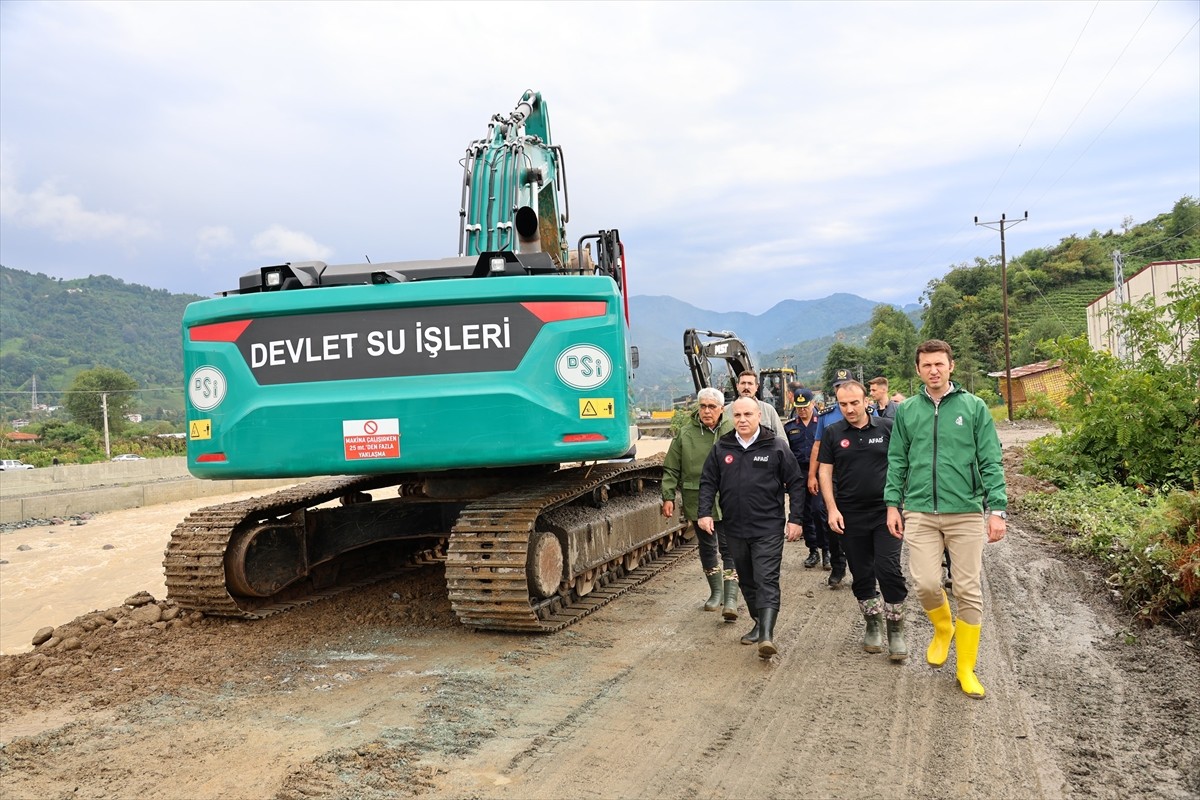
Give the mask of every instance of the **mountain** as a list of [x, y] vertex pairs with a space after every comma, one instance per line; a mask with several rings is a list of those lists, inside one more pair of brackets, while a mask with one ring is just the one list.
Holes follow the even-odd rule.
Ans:
[[[103, 275], [66, 280], [0, 266], [0, 404], [10, 418], [28, 411], [36, 376], [39, 401], [55, 404], [78, 372], [100, 366], [114, 367], [131, 375], [143, 389], [136, 407], [148, 416], [158, 416], [157, 409], [182, 410], [182, 357], [179, 335], [183, 309], [202, 296], [156, 290]], [[830, 345], [839, 338], [857, 344], [868, 335], [866, 323], [878, 302], [842, 292], [819, 300], [783, 300], [762, 314], [708, 311], [669, 296], [631, 296], [631, 340], [640, 350], [640, 368], [635, 371], [634, 390], [640, 404], [659, 406], [671, 397], [691, 393], [693, 389], [682, 354], [682, 333], [687, 328], [733, 331], [745, 341], [760, 366], [778, 365], [783, 358], [802, 374], [819, 372]]]
[[[830, 346], [839, 339], [860, 345], [869, 334], [867, 323], [879, 302], [846, 293], [839, 293], [817, 300], [783, 300], [762, 314], [708, 311], [669, 296], [630, 296], [631, 342], [639, 348], [640, 367], [635, 371], [634, 390], [638, 403], [651, 406], [662, 405], [668, 393], [675, 397], [694, 391], [684, 359], [682, 345], [683, 331], [688, 328], [734, 332], [747, 344], [759, 368], [786, 364], [795, 368], [802, 377], [815, 377], [822, 367]], [[901, 310], [913, 314], [920, 311], [922, 306], [911, 304]]]

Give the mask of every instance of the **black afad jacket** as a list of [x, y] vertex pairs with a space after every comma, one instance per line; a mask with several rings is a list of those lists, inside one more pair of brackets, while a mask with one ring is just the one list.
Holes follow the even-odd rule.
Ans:
[[760, 426], [758, 439], [745, 450], [737, 440], [736, 431], [728, 433], [717, 440], [705, 461], [700, 479], [698, 517], [712, 516], [714, 498], [719, 490], [721, 511], [726, 535], [742, 538], [759, 538], [784, 535], [784, 491], [790, 495], [790, 521], [799, 524], [807, 490], [806, 480], [786, 442], [776, 437], [773, 431]]

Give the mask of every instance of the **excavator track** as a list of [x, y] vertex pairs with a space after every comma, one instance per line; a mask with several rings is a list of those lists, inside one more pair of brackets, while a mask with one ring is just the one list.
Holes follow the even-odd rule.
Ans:
[[547, 512], [618, 484], [661, 480], [661, 460], [649, 460], [617, 464], [605, 464], [560, 471], [543, 485], [507, 492], [471, 504], [461, 512], [451, 535], [446, 560], [446, 577], [452, 607], [465, 625], [479, 629], [551, 633], [572, 624], [694, 552], [696, 544], [683, 544], [682, 525], [669, 526], [634, 553], [625, 553], [593, 569], [592, 588], [582, 596], [566, 581], [556, 595], [540, 600], [532, 589], [527, 569], [528, 551], [540, 518]]
[[[359, 557], [356, 569], [335, 569], [336, 582], [304, 579], [268, 597], [250, 597], [230, 592], [226, 555], [244, 529], [336, 500], [399, 484], [404, 476], [391, 475], [332, 478], [309, 482], [268, 495], [197, 510], [180, 523], [172, 535], [163, 559], [168, 596], [181, 607], [211, 615], [258, 619], [444, 561], [451, 605], [463, 623], [473, 628], [548, 633], [568, 626], [693, 553], [696, 545], [684, 543], [681, 524], [670, 525], [634, 548], [588, 570], [583, 584], [564, 581], [558, 592], [543, 598], [531, 587], [526, 568], [530, 543], [544, 514], [582, 500], [596, 502], [589, 510], [598, 519], [604, 518], [603, 501], [611, 487], [637, 487], [661, 480], [661, 459], [577, 467], [553, 473], [533, 487], [505, 491], [465, 506], [448, 536], [431, 547], [411, 549], [400, 558]], [[357, 553], [341, 555], [339, 562], [355, 562]]]
[[360, 477], [339, 477], [309, 482], [268, 495], [227, 504], [205, 507], [194, 512], [178, 525], [171, 537], [164, 558], [164, 570], [169, 598], [182, 607], [211, 615], [258, 619], [387, 578], [411, 569], [442, 560], [445, 552], [439, 547], [412, 553], [401, 565], [389, 564], [384, 571], [358, 576], [353, 580], [316, 590], [310, 586], [294, 587], [270, 598], [235, 597], [228, 591], [224, 558], [236, 532], [248, 522], [275, 518], [351, 495], [393, 485], [397, 482], [396, 476], [364, 476]]

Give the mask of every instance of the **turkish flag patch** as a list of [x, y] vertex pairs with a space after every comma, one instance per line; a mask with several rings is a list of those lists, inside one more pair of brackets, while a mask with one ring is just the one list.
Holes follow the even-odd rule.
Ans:
[[727, 465], [733, 463], [734, 459], [733, 455], [728, 454], [724, 457], [724, 461]]
[[843, 449], [850, 448], [850, 441], [847, 439], [842, 439], [839, 444]]

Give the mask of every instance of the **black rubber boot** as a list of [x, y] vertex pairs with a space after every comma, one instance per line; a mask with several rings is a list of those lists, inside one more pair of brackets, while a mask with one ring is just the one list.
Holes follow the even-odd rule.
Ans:
[[773, 642], [773, 630], [778, 610], [770, 608], [759, 608], [759, 622], [760, 634], [758, 642], [758, 654], [760, 658], [767, 659], [777, 654], [778, 650]]
[[835, 590], [840, 588], [845, 577], [847, 568], [843, 565], [834, 565], [828, 578], [827, 583], [830, 589]]
[[752, 629], [741, 637], [740, 643], [744, 645], [751, 645], [757, 643], [760, 638], [760, 623], [758, 618], [752, 616], [754, 623]]
[[829, 549], [824, 549], [821, 554], [821, 561], [822, 569], [827, 571], [831, 569], [831, 563]]
[[803, 566], [807, 569], [815, 568], [821, 561], [821, 554], [819, 550], [815, 548], [811, 548], [808, 556], [803, 563]]

